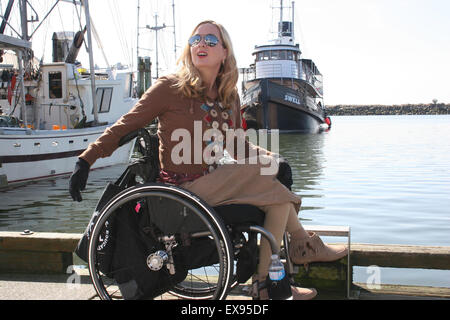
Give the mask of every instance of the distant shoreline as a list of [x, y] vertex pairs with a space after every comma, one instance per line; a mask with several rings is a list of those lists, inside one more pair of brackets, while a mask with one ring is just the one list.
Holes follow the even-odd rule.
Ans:
[[326, 106], [326, 111], [329, 116], [348, 115], [427, 115], [446, 114], [450, 114], [450, 104], [438, 103], [431, 103], [429, 104], [414, 104], [392, 105], [342, 105]]

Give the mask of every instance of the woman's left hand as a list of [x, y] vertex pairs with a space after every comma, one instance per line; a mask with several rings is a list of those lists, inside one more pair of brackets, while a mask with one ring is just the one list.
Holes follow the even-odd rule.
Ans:
[[277, 179], [285, 186], [290, 190], [293, 183], [292, 174], [292, 170], [289, 164], [286, 159], [280, 156], [277, 160], [278, 160], [279, 167], [277, 175]]

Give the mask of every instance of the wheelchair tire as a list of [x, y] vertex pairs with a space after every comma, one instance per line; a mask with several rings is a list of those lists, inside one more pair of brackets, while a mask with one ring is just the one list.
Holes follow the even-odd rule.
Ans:
[[[150, 183], [129, 188], [121, 192], [107, 203], [99, 214], [98, 220], [93, 227], [88, 252], [88, 263], [91, 280], [100, 299], [104, 300], [119, 299], [211, 299], [218, 300], [225, 299], [233, 279], [233, 248], [226, 227], [210, 206], [188, 191], [178, 187], [155, 183]], [[105, 243], [105, 222], [108, 228], [109, 244], [114, 246], [114, 257], [106, 259], [99, 250]], [[194, 245], [199, 243], [207, 249], [204, 257], [199, 253], [192, 257], [192, 252], [199, 252]], [[112, 261], [107, 271], [99, 265], [103, 261]], [[132, 250], [139, 250], [136, 254]]]

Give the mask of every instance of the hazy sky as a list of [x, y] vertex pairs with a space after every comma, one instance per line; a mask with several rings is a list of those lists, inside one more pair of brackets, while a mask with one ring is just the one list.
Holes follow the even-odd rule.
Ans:
[[[450, 104], [450, 0], [296, 0], [295, 5], [295, 34], [304, 58], [313, 59], [324, 77], [324, 104], [385, 104], [430, 103], [433, 99]], [[272, 10], [271, 6], [279, 7], [279, 0], [175, 0], [176, 16], [176, 35], [179, 54], [192, 30], [201, 20], [212, 19], [224, 25], [230, 33], [239, 67], [247, 67], [253, 60], [252, 52], [255, 45], [264, 44], [274, 36], [271, 32], [279, 16], [279, 9]], [[109, 63], [135, 63], [136, 55], [137, 0], [90, 0], [91, 13]], [[140, 27], [155, 26], [155, 13], [158, 12], [158, 24], [172, 25], [172, 0], [140, 0]], [[167, 28], [159, 33], [160, 44], [165, 48], [160, 51], [160, 75], [169, 72], [170, 67], [174, 66], [173, 29]], [[62, 7], [54, 12], [56, 17], [50, 24], [49, 29], [62, 22], [64, 29], [69, 30], [78, 26], [75, 11]], [[154, 61], [155, 49], [155, 32], [142, 28], [139, 47], [153, 50], [141, 50], [141, 55], [150, 55]], [[97, 64], [105, 65], [98, 49], [95, 49]], [[46, 55], [51, 54], [51, 47], [46, 47]], [[51, 41], [51, 34], [47, 34], [47, 41]], [[285, 5], [291, 5], [291, 1], [284, 1]], [[39, 5], [47, 2], [39, 0]], [[49, 0], [47, 6], [55, 2]], [[284, 18], [290, 17], [289, 11]]]

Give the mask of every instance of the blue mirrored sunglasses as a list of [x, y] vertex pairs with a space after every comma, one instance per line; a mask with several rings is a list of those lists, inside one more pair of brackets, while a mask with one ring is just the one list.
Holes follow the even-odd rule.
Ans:
[[191, 47], [195, 47], [199, 45], [203, 38], [204, 40], [206, 45], [210, 47], [214, 47], [215, 46], [220, 42], [218, 38], [215, 35], [211, 34], [203, 35], [205, 36], [200, 35], [196, 34], [198, 35], [193, 35], [188, 41], [188, 42]]

